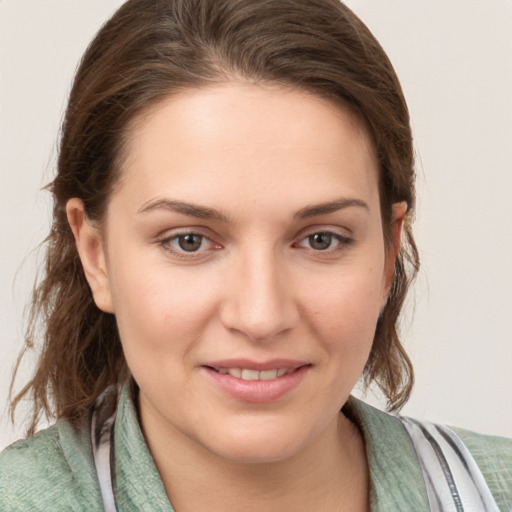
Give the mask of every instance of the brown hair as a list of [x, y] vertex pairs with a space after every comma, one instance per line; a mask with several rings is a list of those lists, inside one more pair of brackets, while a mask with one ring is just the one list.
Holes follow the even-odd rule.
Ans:
[[29, 433], [34, 432], [41, 413], [78, 422], [106, 387], [123, 379], [128, 374], [114, 317], [97, 309], [85, 278], [65, 212], [67, 200], [75, 197], [83, 200], [88, 219], [101, 223], [111, 191], [117, 180], [128, 129], [135, 119], [160, 100], [178, 90], [237, 79], [278, 84], [295, 87], [349, 106], [365, 124], [374, 141], [381, 172], [381, 207], [384, 233], [388, 244], [392, 203], [406, 201], [408, 205], [402, 246], [396, 262], [394, 280], [387, 304], [378, 322], [371, 354], [364, 371], [365, 383], [375, 381], [386, 394], [390, 409], [399, 409], [408, 398], [413, 384], [412, 366], [398, 338], [397, 321], [409, 285], [419, 266], [410, 224], [415, 199], [412, 139], [407, 108], [399, 82], [385, 53], [364, 24], [345, 6], [337, 0], [128, 0], [102, 28], [87, 50], [76, 74], [62, 128], [57, 175], [50, 187], [54, 199], [53, 224], [46, 242], [46, 263], [43, 277], [34, 289], [24, 351], [34, 348], [36, 337], [42, 336], [41, 352], [34, 377], [12, 400], [12, 411], [27, 394], [33, 400], [33, 413]]

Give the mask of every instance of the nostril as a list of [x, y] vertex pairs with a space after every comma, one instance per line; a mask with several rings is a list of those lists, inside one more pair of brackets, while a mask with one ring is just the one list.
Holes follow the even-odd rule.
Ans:
[[252, 266], [252, 271], [247, 269], [245, 273], [236, 273], [237, 281], [227, 288], [227, 292], [220, 311], [221, 322], [229, 331], [242, 333], [250, 340], [256, 342], [269, 341], [295, 326], [299, 316], [292, 292], [293, 287], [284, 285], [283, 280], [277, 279], [272, 271], [267, 268], [258, 272]]

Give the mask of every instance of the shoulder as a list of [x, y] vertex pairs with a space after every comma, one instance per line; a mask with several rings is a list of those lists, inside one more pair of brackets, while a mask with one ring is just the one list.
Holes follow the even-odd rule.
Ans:
[[12, 511], [41, 510], [100, 510], [101, 498], [98, 502], [99, 492], [86, 428], [76, 429], [63, 420], [55, 425], [25, 440], [18, 441], [7, 448], [0, 454], [0, 509]]
[[[404, 485], [398, 485], [397, 482], [407, 482], [408, 493], [415, 483], [418, 489], [423, 485], [424, 479], [421, 473], [418, 457], [411, 438], [403, 422], [408, 419], [384, 412], [352, 398], [345, 409], [356, 422], [364, 434], [367, 453], [374, 482], [380, 480], [390, 480], [390, 473], [397, 476], [393, 481], [393, 485], [388, 485], [386, 495], [395, 493]], [[480, 470], [500, 510], [508, 512], [512, 510], [512, 439], [478, 434], [461, 428], [450, 427], [467, 448]], [[423, 510], [422, 506], [426, 500], [426, 494], [418, 498], [419, 505], [413, 510]], [[418, 423], [434, 427], [437, 425], [427, 422]], [[408, 508], [394, 507], [400, 510]], [[417, 491], [423, 495], [423, 491]]]
[[512, 510], [512, 439], [501, 437], [478, 434], [464, 429], [454, 427], [450, 427], [459, 437], [468, 448], [480, 469], [497, 503], [501, 510]]

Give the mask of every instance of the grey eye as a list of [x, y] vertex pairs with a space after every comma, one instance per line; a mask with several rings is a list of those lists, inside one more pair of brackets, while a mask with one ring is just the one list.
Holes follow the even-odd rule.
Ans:
[[177, 241], [179, 246], [183, 251], [190, 252], [194, 252], [201, 248], [204, 238], [202, 235], [192, 234], [186, 234], [178, 237]]
[[313, 249], [321, 251], [330, 248], [333, 240], [333, 236], [328, 233], [316, 233], [311, 235], [307, 238], [310, 246]]

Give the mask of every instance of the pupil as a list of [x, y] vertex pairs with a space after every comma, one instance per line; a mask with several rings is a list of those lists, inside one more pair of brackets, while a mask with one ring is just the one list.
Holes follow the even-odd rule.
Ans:
[[185, 251], [195, 251], [200, 248], [202, 241], [202, 236], [193, 234], [187, 234], [179, 237], [179, 247]]
[[326, 233], [318, 233], [309, 237], [310, 244], [313, 249], [320, 250], [324, 250], [328, 248], [331, 244], [332, 236]]

